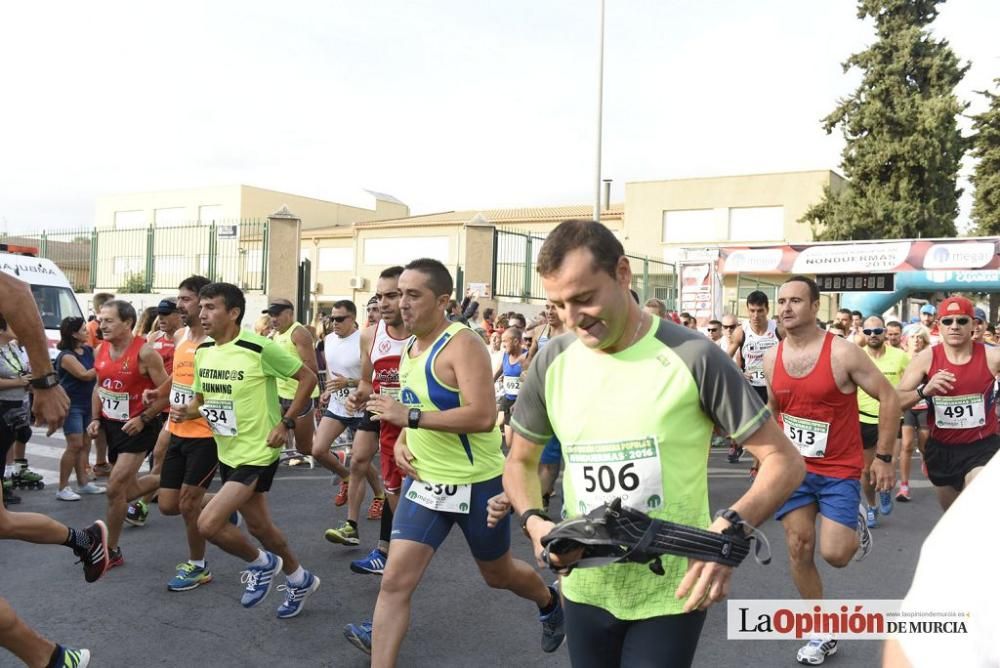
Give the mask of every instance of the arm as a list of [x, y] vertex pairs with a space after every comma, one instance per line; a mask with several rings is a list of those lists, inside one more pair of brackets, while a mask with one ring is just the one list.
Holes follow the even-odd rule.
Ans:
[[[292, 376], [298, 383], [295, 395], [288, 409], [282, 417], [295, 420], [309, 402], [309, 398], [317, 383], [317, 376], [306, 364], [302, 364]], [[288, 428], [280, 421], [271, 431], [267, 439], [267, 446], [274, 448], [281, 447], [286, 443]], [[313, 419], [310, 413], [309, 419]]]
[[21, 377], [8, 379], [6, 378], [0, 379], [0, 390], [22, 388], [26, 388], [29, 386], [30, 376], [19, 376]]
[[293, 333], [291, 338], [296, 347], [296, 351], [306, 367], [317, 377], [319, 376], [315, 347], [315, 341], [311, 333], [303, 327], [297, 327]]
[[[530, 365], [531, 361], [537, 353], [538, 349], [538, 336], [534, 336], [532, 340], [531, 346], [529, 348], [524, 364], [526, 366]], [[544, 329], [541, 331], [544, 332]]]
[[727, 352], [729, 357], [737, 360], [738, 365], [742, 367], [742, 363], [736, 358], [737, 354], [744, 342], [744, 333], [741, 328], [737, 328], [730, 337], [730, 343]]
[[[140, 432], [159, 415], [169, 402], [169, 393], [157, 398], [143, 408], [139, 415], [133, 417], [123, 425], [122, 431], [129, 435], [134, 435]], [[140, 371], [145, 373], [156, 386], [161, 385], [167, 377], [162, 359], [149, 345], [143, 345], [140, 349], [139, 353]]]
[[[931, 349], [927, 348], [912, 359], [904, 373], [896, 389], [897, 396], [902, 410], [907, 410], [923, 400], [917, 393], [916, 389], [921, 383], [929, 370], [932, 354]], [[945, 379], [941, 378], [931, 389], [937, 386]], [[924, 387], [925, 396], [931, 396], [927, 392], [928, 387]]]
[[65, 370], [77, 379], [84, 381], [91, 381], [96, 380], [97, 376], [95, 369], [86, 370], [74, 355], [64, 354], [61, 359], [60, 364], [61, 368]]
[[501, 365], [494, 374], [493, 377], [493, 381], [494, 383], [500, 379], [503, 375], [503, 369], [502, 365]]
[[370, 351], [374, 334], [374, 327], [362, 331], [360, 338], [360, 357], [361, 365], [360, 378], [354, 392], [350, 393], [345, 404], [346, 408], [351, 411], [356, 411], [362, 409], [370, 397], [373, 389], [372, 380], [374, 370], [370, 355]]

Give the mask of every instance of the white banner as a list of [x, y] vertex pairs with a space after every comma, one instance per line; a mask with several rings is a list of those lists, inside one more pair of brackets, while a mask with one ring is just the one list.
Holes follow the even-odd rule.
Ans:
[[795, 274], [838, 273], [856, 273], [893, 271], [905, 262], [910, 252], [911, 241], [880, 244], [858, 244], [819, 246], [810, 247], [801, 252], [795, 260], [791, 272]]

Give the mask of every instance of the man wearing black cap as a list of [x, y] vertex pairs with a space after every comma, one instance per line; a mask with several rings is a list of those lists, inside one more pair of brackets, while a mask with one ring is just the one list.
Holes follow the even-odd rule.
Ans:
[[[318, 376], [318, 368], [313, 334], [295, 319], [294, 306], [288, 299], [274, 298], [264, 312], [271, 317], [274, 333], [272, 340], [292, 355], [300, 358], [305, 366]], [[294, 433], [296, 450], [304, 457], [311, 457], [315, 422], [313, 415], [316, 400], [319, 396], [318, 386], [311, 395], [309, 405], [297, 416]], [[298, 384], [295, 379], [279, 379], [277, 383], [278, 395], [283, 411], [287, 411], [294, 397]]]

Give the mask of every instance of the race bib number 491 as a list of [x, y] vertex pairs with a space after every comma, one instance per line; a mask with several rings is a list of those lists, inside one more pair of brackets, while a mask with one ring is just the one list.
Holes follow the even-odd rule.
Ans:
[[577, 503], [576, 513], [585, 514], [605, 503], [609, 503], [615, 498], [621, 498], [622, 504], [645, 512], [662, 506], [664, 494], [658, 444], [655, 435], [643, 438], [621, 441], [563, 445]]
[[970, 429], [980, 427], [985, 424], [985, 406], [982, 395], [975, 395], [945, 396], [934, 396], [933, 400], [936, 426], [943, 429]]

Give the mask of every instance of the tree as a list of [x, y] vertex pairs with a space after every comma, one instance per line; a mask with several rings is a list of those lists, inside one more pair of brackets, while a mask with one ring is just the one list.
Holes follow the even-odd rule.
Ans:
[[839, 100], [836, 109], [822, 121], [827, 134], [839, 126], [846, 140], [842, 165], [848, 184], [838, 191], [827, 187], [822, 201], [808, 210], [800, 222], [811, 223], [815, 237], [824, 240], [935, 237], [954, 236], [960, 190], [956, 185], [960, 162], [968, 144], [957, 126], [957, 117], [968, 106], [957, 99], [953, 91], [968, 70], [969, 64], [961, 65], [946, 40], [933, 39], [926, 27], [936, 18], [941, 0], [858, 0], [858, 17], [874, 19], [877, 39], [868, 48], [849, 57], [843, 66], [845, 72], [857, 67], [863, 72], [862, 82], [850, 97]]
[[[1000, 95], [986, 91], [979, 92], [987, 98], [989, 104], [988, 109], [982, 113], [973, 117], [973, 126], [975, 133], [972, 138], [972, 156], [978, 160], [970, 180], [975, 187], [972, 214], [976, 233], [983, 235], [1000, 235]], [[994, 80], [1000, 92], [1000, 77]]]

